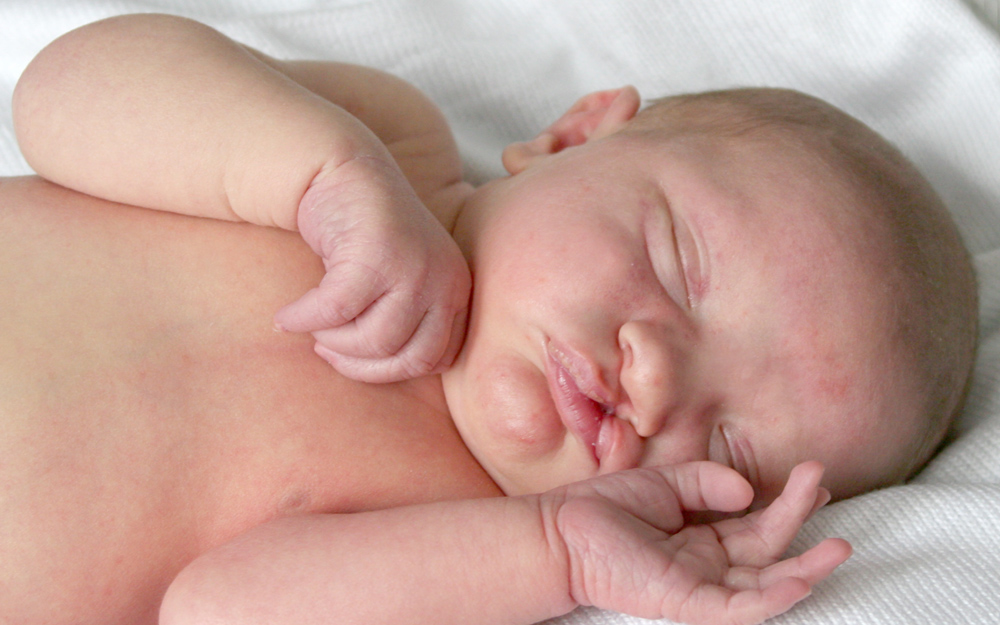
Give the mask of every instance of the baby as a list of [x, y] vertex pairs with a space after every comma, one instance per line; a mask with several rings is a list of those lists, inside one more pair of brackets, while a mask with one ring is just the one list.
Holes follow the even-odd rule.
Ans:
[[505, 177], [475, 188], [463, 181], [455, 144], [439, 110], [412, 86], [376, 70], [334, 63], [277, 61], [180, 17], [144, 15], [101, 21], [59, 38], [29, 65], [15, 92], [14, 119], [24, 155], [42, 177], [0, 181], [0, 425], [0, 618], [9, 623], [392, 622], [532, 623], [587, 605], [696, 623], [752, 623], [787, 610], [850, 555], [847, 543], [829, 538], [793, 559], [780, 558], [806, 519], [824, 503], [901, 481], [927, 461], [961, 406], [975, 343], [975, 286], [967, 255], [941, 202], [912, 166], [873, 132], [831, 106], [792, 91], [753, 89], [666, 98], [639, 112], [639, 96], [631, 87], [587, 95], [534, 140], [504, 150]]

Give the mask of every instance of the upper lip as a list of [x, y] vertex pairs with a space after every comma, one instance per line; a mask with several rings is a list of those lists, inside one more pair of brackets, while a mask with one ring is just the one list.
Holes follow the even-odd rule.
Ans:
[[616, 403], [612, 393], [608, 386], [600, 369], [593, 361], [572, 349], [549, 340], [546, 346], [546, 350], [550, 358], [554, 360], [565, 369], [572, 378], [581, 393], [591, 400], [601, 405], [606, 412], [613, 412]]

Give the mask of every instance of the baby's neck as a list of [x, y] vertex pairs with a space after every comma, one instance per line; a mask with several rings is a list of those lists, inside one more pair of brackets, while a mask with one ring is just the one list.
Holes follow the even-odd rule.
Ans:
[[402, 393], [408, 398], [424, 409], [447, 415], [450, 420], [450, 414], [445, 395], [440, 374], [435, 374], [396, 383], [391, 386], [397, 386]]
[[463, 181], [445, 187], [429, 195], [425, 195], [422, 199], [427, 207], [438, 219], [450, 233], [454, 234], [454, 229], [460, 214], [464, 210], [467, 199], [471, 196], [475, 189], [472, 185]]

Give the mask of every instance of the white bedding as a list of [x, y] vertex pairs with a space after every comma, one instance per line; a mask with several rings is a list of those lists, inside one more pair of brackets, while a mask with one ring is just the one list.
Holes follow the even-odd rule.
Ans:
[[[826, 535], [843, 536], [854, 544], [856, 555], [794, 610], [772, 622], [784, 624], [995, 623], [1000, 619], [1000, 230], [1000, 37], [959, 0], [631, 0], [623, 3], [600, 0], [338, 0], [3, 0], [0, 4], [0, 176], [30, 173], [17, 151], [10, 122], [10, 93], [23, 67], [44, 44], [72, 27], [112, 14], [143, 11], [173, 12], [198, 19], [275, 56], [353, 60], [388, 69], [418, 84], [441, 104], [454, 126], [473, 181], [499, 174], [499, 151], [507, 141], [529, 137], [584, 92], [632, 82], [647, 96], [736, 85], [792, 86], [830, 100], [883, 132], [913, 158], [948, 202], [975, 257], [981, 281], [982, 312], [981, 351], [967, 412], [956, 428], [956, 439], [911, 483], [829, 506], [812, 521], [793, 548], [800, 549]], [[640, 623], [637, 619], [595, 610], [580, 610], [558, 621], [562, 624]]]

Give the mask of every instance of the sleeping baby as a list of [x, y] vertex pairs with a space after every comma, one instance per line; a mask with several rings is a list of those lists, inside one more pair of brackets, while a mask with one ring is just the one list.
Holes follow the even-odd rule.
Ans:
[[508, 176], [474, 187], [463, 180], [457, 149], [440, 110], [413, 86], [375, 69], [337, 63], [277, 61], [187, 19], [145, 14], [104, 20], [65, 35], [38, 54], [14, 91], [14, 117], [21, 150], [41, 177], [0, 180], [0, 407], [0, 620], [11, 623], [534, 623], [584, 605], [693, 623], [756, 623], [790, 608], [850, 555], [848, 543], [832, 537], [793, 557], [782, 556], [804, 522], [824, 503], [904, 481], [931, 457], [963, 402], [976, 342], [976, 290], [969, 259], [940, 199], [908, 162], [873, 131], [826, 103], [787, 89], [744, 89], [669, 97], [644, 107], [631, 87], [586, 95], [536, 138], [503, 151]]

